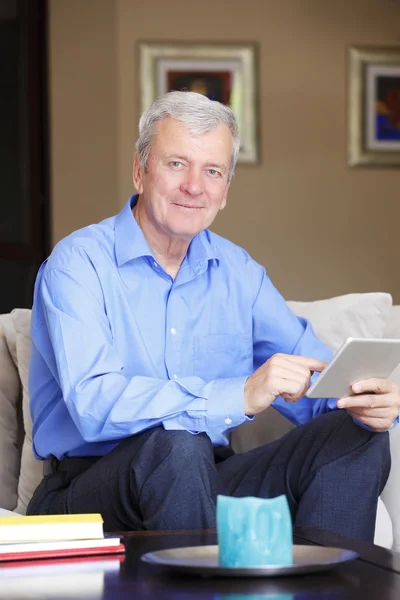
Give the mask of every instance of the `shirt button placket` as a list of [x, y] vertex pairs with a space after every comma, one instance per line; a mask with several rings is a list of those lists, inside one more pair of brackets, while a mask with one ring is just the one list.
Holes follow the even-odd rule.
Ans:
[[[169, 345], [172, 351], [169, 355], [172, 359], [167, 366], [169, 372], [179, 369], [180, 359], [179, 361], [180, 356], [180, 352], [179, 341], [177, 338], [177, 329], [174, 327], [170, 327], [169, 332], [171, 337]], [[174, 372], [172, 375], [172, 379], [178, 379], [178, 373]]]
[[182, 337], [179, 306], [179, 292], [178, 295], [173, 284], [168, 297], [166, 315], [167, 334], [166, 337], [166, 350], [165, 363], [170, 380], [177, 380], [181, 375], [181, 351]]

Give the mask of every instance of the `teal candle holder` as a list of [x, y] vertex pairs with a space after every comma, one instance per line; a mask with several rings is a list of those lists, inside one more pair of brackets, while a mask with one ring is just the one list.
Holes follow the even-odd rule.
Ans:
[[270, 499], [251, 497], [236, 498], [218, 495], [217, 500], [217, 529], [219, 552], [219, 565], [225, 567], [245, 567], [274, 566], [278, 565], [285, 566], [293, 563], [293, 538], [291, 516], [287, 500], [285, 495]]

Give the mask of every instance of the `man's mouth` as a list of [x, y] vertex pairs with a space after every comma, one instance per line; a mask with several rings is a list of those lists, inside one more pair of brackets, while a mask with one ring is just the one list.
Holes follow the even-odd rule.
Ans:
[[174, 203], [174, 205], [178, 206], [178, 207], [186, 209], [190, 209], [199, 210], [203, 208], [202, 206], [190, 205], [191, 204], [181, 203]]

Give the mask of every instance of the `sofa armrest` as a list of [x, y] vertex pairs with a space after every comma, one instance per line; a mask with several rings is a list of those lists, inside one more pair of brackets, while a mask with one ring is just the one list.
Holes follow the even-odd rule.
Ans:
[[21, 384], [17, 368], [16, 347], [16, 335], [10, 315], [0, 315], [0, 508], [14, 510], [18, 501], [18, 483], [20, 474], [21, 452], [24, 436], [22, 420], [22, 394]]
[[386, 485], [382, 495], [382, 499], [387, 509], [392, 522], [393, 532], [393, 550], [400, 551], [400, 426], [398, 426], [389, 432], [390, 440], [392, 464], [390, 474]]

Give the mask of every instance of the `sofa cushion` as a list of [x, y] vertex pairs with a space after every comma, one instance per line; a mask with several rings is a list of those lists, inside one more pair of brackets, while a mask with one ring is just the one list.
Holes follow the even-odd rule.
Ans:
[[382, 498], [391, 516], [393, 527], [393, 549], [400, 553], [400, 516], [399, 512], [400, 484], [400, 470], [399, 466], [400, 452], [400, 425], [389, 432], [392, 461], [392, 466], [387, 483], [382, 495]]
[[[384, 334], [385, 338], [400, 339], [400, 306], [396, 305], [391, 308], [388, 318]], [[391, 375], [391, 379], [397, 383], [400, 387], [400, 364], [393, 372]]]
[[400, 305], [395, 305], [391, 307], [386, 324], [384, 335], [385, 338], [389, 338], [400, 339]]
[[32, 450], [32, 422], [29, 404], [28, 381], [29, 365], [31, 348], [30, 323], [31, 311], [27, 309], [16, 309], [12, 311], [11, 315], [16, 333], [16, 346], [18, 371], [22, 386], [23, 397], [22, 406], [23, 422], [25, 434], [22, 450], [20, 475], [18, 485], [18, 501], [16, 509], [18, 513], [25, 514], [29, 502], [36, 488], [39, 484], [43, 476], [43, 463], [35, 459]]
[[0, 315], [0, 483], [0, 507], [11, 510], [15, 509], [17, 502], [17, 492], [20, 467], [20, 454], [23, 436], [23, 432], [21, 416], [21, 389], [16, 364], [15, 332], [12, 321], [9, 315]]
[[362, 294], [352, 294], [311, 302], [301, 302], [289, 301], [288, 305], [298, 315], [310, 320], [318, 337], [332, 349], [337, 350], [347, 337], [360, 337], [383, 338], [392, 305], [392, 296], [387, 293], [364, 293]]
[[[366, 293], [364, 294], [352, 294], [311, 302], [302, 302], [288, 301], [289, 307], [298, 315], [304, 317], [310, 321], [318, 337], [333, 350], [337, 349], [347, 337], [363, 337], [382, 338], [392, 303], [392, 295], [385, 293]], [[253, 421], [244, 423], [231, 433], [231, 444], [235, 451], [244, 452], [278, 438], [294, 427], [289, 421], [271, 407], [258, 415]]]

